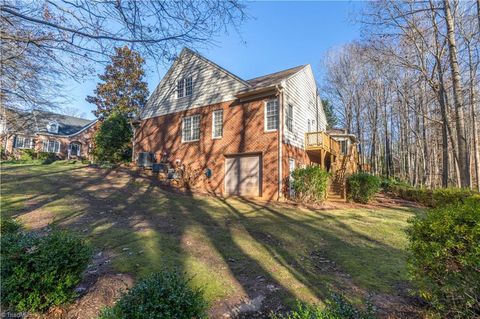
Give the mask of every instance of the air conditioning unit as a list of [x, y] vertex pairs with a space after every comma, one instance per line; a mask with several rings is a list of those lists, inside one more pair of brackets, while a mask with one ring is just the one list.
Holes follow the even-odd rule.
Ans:
[[149, 152], [140, 152], [138, 155], [137, 162], [137, 166], [140, 167], [151, 169], [153, 164], [155, 161], [154, 154]]

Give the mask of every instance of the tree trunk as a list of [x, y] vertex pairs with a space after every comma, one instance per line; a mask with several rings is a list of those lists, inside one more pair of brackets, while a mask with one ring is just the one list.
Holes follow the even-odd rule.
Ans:
[[[478, 142], [477, 131], [477, 124], [475, 108], [476, 102], [475, 80], [476, 76], [475, 77], [471, 46], [469, 42], [467, 46], [468, 54], [469, 65], [470, 85], [470, 98], [471, 110], [472, 132], [472, 142], [473, 146], [475, 170], [476, 180], [476, 188], [480, 193], [480, 159]], [[477, 9], [480, 9], [480, 0], [477, 0]], [[479, 17], [480, 20], [480, 14]]]
[[450, 65], [452, 74], [453, 87], [456, 121], [458, 152], [460, 171], [461, 187], [466, 188], [470, 187], [470, 180], [469, 159], [465, 134], [465, 127], [463, 107], [462, 84], [460, 72], [460, 69], [457, 58], [457, 49], [455, 39], [454, 23], [450, 8], [449, 0], [444, 0], [444, 5], [445, 19], [447, 27], [447, 38], [449, 50]]

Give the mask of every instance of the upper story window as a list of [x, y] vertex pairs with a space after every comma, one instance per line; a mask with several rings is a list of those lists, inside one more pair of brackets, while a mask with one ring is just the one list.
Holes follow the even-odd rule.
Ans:
[[293, 106], [290, 104], [288, 104], [286, 111], [286, 126], [288, 131], [293, 132]]
[[274, 100], [269, 100], [265, 105], [265, 131], [276, 131], [278, 128], [278, 102], [275, 98]]
[[58, 133], [58, 123], [56, 121], [52, 121], [47, 124], [47, 131], [50, 133]]
[[222, 138], [223, 134], [223, 110], [217, 110], [213, 112], [212, 121], [212, 137], [215, 138]]
[[56, 140], [44, 140], [43, 143], [43, 152], [58, 153], [60, 152], [60, 142]]
[[194, 115], [192, 116], [184, 117], [182, 121], [182, 142], [198, 141], [200, 138], [200, 115]]
[[192, 95], [193, 91], [193, 84], [192, 77], [186, 77], [188, 78], [184, 78], [177, 81], [177, 91], [176, 89], [177, 94], [177, 98], [180, 98]]
[[34, 141], [32, 138], [28, 137], [20, 136], [16, 136], [15, 139], [14, 147], [16, 148], [23, 149], [30, 149], [34, 148]]

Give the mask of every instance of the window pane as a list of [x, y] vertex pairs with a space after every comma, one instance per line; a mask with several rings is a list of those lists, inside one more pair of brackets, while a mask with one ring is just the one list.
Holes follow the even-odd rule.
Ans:
[[184, 96], [184, 83], [183, 79], [178, 81], [177, 82], [177, 98], [180, 98]]
[[18, 148], [23, 148], [24, 142], [24, 138], [19, 136], [17, 136], [15, 142], [15, 147]]
[[267, 102], [266, 111], [267, 126], [267, 130], [274, 130], [278, 129], [278, 105], [276, 100]]
[[219, 110], [214, 112], [213, 113], [213, 137], [215, 138], [224, 136], [223, 135], [223, 110]]
[[288, 105], [287, 107], [286, 122], [287, 129], [290, 131], [293, 131], [293, 107], [292, 105]]
[[187, 117], [183, 119], [183, 128], [182, 132], [183, 136], [182, 137], [184, 141], [189, 141], [191, 138], [191, 117]]
[[193, 89], [193, 85], [192, 78], [190, 77], [185, 79], [185, 96], [189, 96], [192, 95]]
[[192, 119], [192, 140], [198, 140], [200, 137], [200, 115], [194, 115]]

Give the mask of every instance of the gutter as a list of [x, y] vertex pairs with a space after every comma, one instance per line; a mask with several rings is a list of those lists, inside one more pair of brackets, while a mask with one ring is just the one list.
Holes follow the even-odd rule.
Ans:
[[278, 142], [278, 161], [277, 159], [278, 165], [278, 191], [277, 200], [279, 200], [283, 197], [282, 190], [283, 180], [282, 182], [283, 174], [283, 126], [284, 104], [284, 94], [283, 85], [277, 86], [277, 90], [280, 94], [279, 95], [279, 119]]

